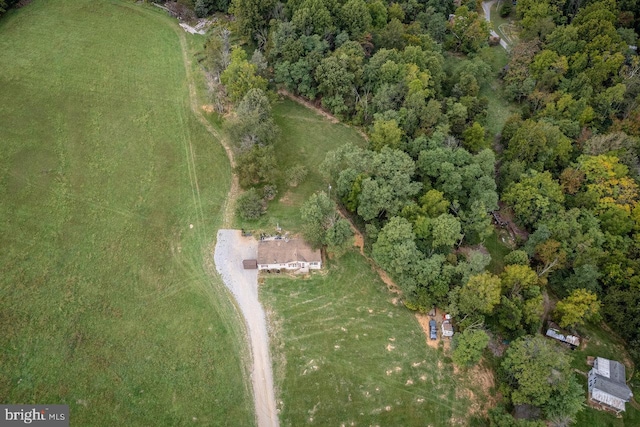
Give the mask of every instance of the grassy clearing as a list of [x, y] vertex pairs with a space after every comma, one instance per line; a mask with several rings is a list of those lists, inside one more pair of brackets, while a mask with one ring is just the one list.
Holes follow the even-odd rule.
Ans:
[[502, 272], [504, 268], [504, 257], [512, 251], [506, 244], [502, 242], [499, 231], [494, 229], [493, 233], [489, 237], [485, 239], [484, 245], [491, 256], [491, 262], [487, 268], [495, 274], [498, 274]]
[[504, 67], [508, 62], [508, 55], [504, 49], [498, 45], [485, 51], [481, 58], [491, 66], [493, 73], [493, 77], [488, 84], [484, 85], [480, 88], [479, 96], [486, 97], [489, 101], [487, 112], [486, 127], [491, 137], [494, 137], [500, 133], [508, 117], [517, 111], [517, 107], [508, 101], [504, 93], [502, 82], [499, 77]]
[[[320, 165], [325, 159], [326, 153], [348, 143], [356, 145], [365, 145], [364, 139], [354, 128], [341, 124], [331, 124], [319, 114], [288, 99], [285, 99], [277, 103], [273, 111], [275, 120], [281, 131], [281, 136], [275, 144], [275, 149], [281, 173], [277, 181], [278, 194], [275, 200], [269, 204], [267, 214], [256, 221], [244, 221], [237, 219], [236, 226], [251, 229], [264, 229], [272, 232], [277, 223], [287, 231], [299, 231], [301, 224], [299, 208], [310, 195], [319, 190], [328, 191], [327, 183], [321, 174]], [[304, 165], [308, 171], [306, 179], [298, 187], [292, 188], [286, 185], [286, 170], [299, 164]]]
[[454, 374], [450, 360], [442, 350], [427, 346], [425, 337], [414, 315], [402, 306], [396, 306], [391, 301], [393, 296], [372, 269], [359, 254], [351, 251], [337, 262], [330, 262], [325, 274], [315, 274], [307, 279], [292, 279], [285, 277], [267, 277], [260, 289], [262, 300], [268, 311], [272, 327], [272, 340], [275, 380], [280, 393], [281, 422], [283, 426], [318, 425], [398, 425], [404, 426], [447, 425], [451, 422], [467, 423], [472, 402], [482, 398], [481, 392], [464, 391], [460, 376]]
[[159, 11], [119, 1], [63, 0], [36, 1], [0, 20], [0, 47], [6, 60], [0, 62], [0, 198], [0, 267], [0, 325], [3, 331], [3, 344], [0, 348], [0, 402], [5, 403], [69, 403], [73, 425], [147, 425], [250, 425], [255, 422], [242, 359], [245, 352], [241, 324], [218, 279], [210, 274], [206, 252], [213, 239], [230, 180], [230, 167], [221, 147], [210, 137], [190, 112], [185, 72], [174, 22]]

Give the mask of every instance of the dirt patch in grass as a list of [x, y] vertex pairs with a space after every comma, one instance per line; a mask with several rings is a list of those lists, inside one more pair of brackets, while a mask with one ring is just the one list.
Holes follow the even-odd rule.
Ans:
[[415, 315], [425, 335], [425, 339], [428, 346], [438, 350], [438, 340], [433, 340], [429, 338], [430, 333], [429, 332], [429, 322], [431, 319], [431, 317], [425, 314], [421, 313], [416, 313]]
[[293, 206], [294, 204], [294, 202], [292, 200], [292, 195], [290, 191], [288, 191], [277, 201], [282, 204], [286, 206]]
[[360, 233], [355, 233], [354, 236], [354, 247], [358, 248], [361, 254], [364, 254], [364, 239], [362, 234]]
[[479, 252], [485, 255], [490, 255], [489, 251], [487, 249], [484, 245], [480, 244], [473, 246], [463, 246], [459, 248], [455, 251], [455, 253], [464, 255], [467, 260], [472, 252]]
[[477, 365], [468, 371], [468, 378], [470, 378], [472, 383], [472, 387], [482, 390], [482, 394], [487, 397], [485, 402], [479, 402], [479, 412], [473, 412], [473, 409], [478, 402], [477, 396], [474, 394], [472, 401], [472, 415], [479, 414], [486, 416], [489, 409], [496, 406], [501, 398], [500, 394], [494, 391], [496, 386], [495, 373], [482, 362]]
[[[470, 403], [468, 410], [468, 416], [477, 416], [486, 417], [490, 408], [495, 407], [501, 398], [499, 394], [494, 392], [495, 386], [495, 377], [493, 371], [487, 367], [482, 362], [474, 367], [463, 370], [454, 365], [454, 375], [461, 375], [459, 385], [456, 389], [455, 394], [456, 399], [467, 399]], [[479, 399], [479, 395], [487, 397], [483, 400]]]
[[209, 113], [213, 113], [215, 110], [213, 105], [211, 104], [205, 104], [201, 106], [201, 108], [204, 112]]

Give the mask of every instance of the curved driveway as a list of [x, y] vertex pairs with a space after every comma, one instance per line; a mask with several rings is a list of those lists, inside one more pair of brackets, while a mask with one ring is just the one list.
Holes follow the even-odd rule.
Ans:
[[259, 301], [258, 296], [257, 270], [243, 270], [242, 259], [257, 259], [257, 241], [252, 237], [242, 237], [240, 230], [230, 230], [220, 229], [218, 233], [214, 257], [215, 265], [225, 284], [233, 295], [242, 313], [246, 323], [252, 356], [252, 368], [251, 373], [256, 415], [259, 427], [278, 427], [279, 423], [274, 393], [272, 369], [265, 313]]

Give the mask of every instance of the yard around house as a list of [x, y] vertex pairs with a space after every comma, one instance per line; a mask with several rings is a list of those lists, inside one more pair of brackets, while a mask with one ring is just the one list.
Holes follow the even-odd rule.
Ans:
[[260, 288], [260, 295], [271, 325], [271, 345], [278, 404], [282, 426], [319, 425], [397, 425], [408, 426], [481, 425], [482, 410], [490, 400], [492, 377], [485, 369], [477, 368], [470, 372], [456, 372], [441, 343], [437, 348], [427, 345], [425, 336], [414, 315], [399, 302], [360, 254], [352, 250], [338, 260], [330, 261], [325, 271], [313, 274], [308, 279], [274, 275], [266, 278]]
[[[472, 372], [456, 371], [442, 345], [428, 346], [425, 335], [414, 314], [402, 305], [397, 295], [390, 292], [366, 259], [355, 250], [348, 251], [342, 258], [328, 260], [321, 272], [315, 272], [308, 278], [263, 274], [260, 289], [260, 298], [268, 317], [276, 396], [282, 426], [316, 425], [394, 425], [413, 426], [458, 424], [463, 425], [483, 425], [480, 419], [491, 392], [493, 377], [488, 371], [478, 367]], [[269, 205], [267, 214], [261, 220], [244, 222], [236, 218], [236, 226], [273, 231], [277, 223], [285, 231], [298, 232], [300, 227], [299, 208], [313, 191], [328, 190], [319, 168], [327, 152], [347, 143], [366, 144], [356, 129], [330, 121], [313, 111], [290, 100], [282, 100], [274, 107], [275, 119], [281, 127], [282, 136], [276, 144], [283, 170], [299, 163], [308, 169], [309, 175], [302, 184], [292, 189], [278, 184], [279, 194]]]
[[115, 0], [35, 0], [26, 7], [9, 13], [0, 22], [0, 199], [0, 324], [3, 339], [0, 348], [0, 403], [69, 404], [72, 425], [253, 425], [254, 417], [246, 365], [247, 354], [242, 323], [212, 265], [209, 256], [230, 182], [231, 170], [224, 151], [192, 114], [177, 22], [153, 7]]
[[[624, 341], [618, 337], [604, 324], [588, 324], [578, 328], [578, 333], [581, 337], [586, 338], [586, 344], [572, 351], [572, 367], [583, 374], [577, 376], [587, 393], [587, 375], [591, 368], [587, 363], [587, 356], [600, 357], [618, 361], [626, 365], [627, 381], [635, 375], [635, 382], [637, 382], [637, 369], [630, 369], [633, 363], [625, 347]], [[635, 402], [626, 403], [626, 410], [620, 418], [610, 413], [597, 410], [587, 406], [577, 415], [575, 425], [580, 426], [627, 427], [640, 425], [640, 407], [638, 403], [637, 388], [633, 388]]]

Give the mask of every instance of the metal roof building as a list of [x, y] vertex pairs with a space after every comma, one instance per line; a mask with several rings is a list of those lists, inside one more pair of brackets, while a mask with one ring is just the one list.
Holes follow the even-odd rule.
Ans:
[[589, 399], [602, 405], [618, 413], [625, 411], [625, 403], [629, 401], [633, 395], [630, 389], [626, 383], [625, 366], [619, 362], [599, 357], [596, 357], [593, 368], [589, 373], [588, 379]]

